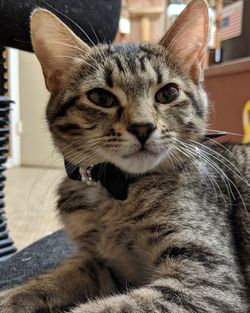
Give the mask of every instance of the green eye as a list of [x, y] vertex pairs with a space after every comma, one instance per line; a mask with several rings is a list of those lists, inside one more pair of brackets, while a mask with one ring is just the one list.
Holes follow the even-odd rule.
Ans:
[[163, 104], [166, 104], [171, 102], [176, 99], [179, 95], [179, 91], [178, 87], [174, 84], [170, 83], [171, 84], [168, 84], [163, 87], [156, 93], [155, 98], [156, 102]]
[[87, 92], [88, 99], [95, 104], [99, 106], [106, 107], [110, 107], [114, 106], [118, 104], [118, 99], [110, 92], [104, 89], [100, 88], [96, 88]]

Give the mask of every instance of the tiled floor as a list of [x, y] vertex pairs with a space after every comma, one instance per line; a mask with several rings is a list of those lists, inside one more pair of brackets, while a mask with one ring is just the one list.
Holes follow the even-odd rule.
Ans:
[[6, 203], [6, 214], [11, 237], [14, 241], [17, 248], [21, 249], [38, 239], [54, 231], [60, 227], [59, 223], [56, 217], [56, 213], [54, 208], [56, 199], [55, 191], [60, 181], [65, 174], [63, 169], [51, 169], [24, 167], [19, 168], [13, 168], [6, 171], [7, 178], [5, 191], [6, 195], [5, 201]]

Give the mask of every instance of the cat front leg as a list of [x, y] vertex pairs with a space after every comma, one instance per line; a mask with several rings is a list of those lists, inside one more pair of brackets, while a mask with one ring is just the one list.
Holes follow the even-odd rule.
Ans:
[[225, 301], [223, 301], [223, 296], [221, 299], [219, 294], [213, 297], [209, 294], [206, 298], [206, 294], [202, 299], [191, 294], [185, 293], [185, 290], [181, 291], [169, 286], [165, 286], [162, 291], [152, 288], [141, 288], [126, 295], [114, 296], [106, 299], [88, 303], [89, 304], [84, 304], [69, 312], [72, 313], [130, 313], [197, 313], [246, 313], [248, 312], [245, 304], [243, 304], [241, 299], [234, 299], [234, 295], [231, 295], [231, 300], [241, 300], [230, 305]]
[[93, 297], [112, 293], [116, 291], [117, 287], [116, 281], [114, 281], [113, 275], [110, 269], [106, 267], [104, 263], [100, 259], [92, 257], [91, 254], [86, 253], [79, 254], [67, 260], [52, 272], [33, 279], [25, 284], [12, 289], [7, 290], [0, 293], [0, 313], [33, 313], [62, 312], [74, 307], [77, 304], [85, 302]]
[[[191, 260], [186, 260], [185, 264], [174, 264], [174, 259], [171, 266], [168, 262], [169, 268], [164, 266], [168, 264], [161, 264], [158, 275], [160, 278], [156, 279], [143, 287], [129, 291], [127, 294], [117, 295], [100, 300], [89, 302], [74, 309], [69, 313], [154, 313], [219, 313], [247, 313], [247, 304], [243, 288], [237, 287], [238, 274], [233, 272], [223, 259], [215, 259], [210, 264], [206, 259], [202, 259], [202, 254], [199, 254], [200, 260], [194, 265]], [[170, 274], [171, 268], [174, 269]]]
[[137, 313], [216, 313], [248, 313], [246, 305], [242, 299], [235, 294], [227, 295], [222, 292], [218, 292], [214, 288], [213, 293], [209, 292], [202, 295], [196, 295], [194, 290], [189, 290], [175, 283], [171, 280], [166, 279], [165, 281], [161, 281], [160, 285], [141, 288], [133, 291], [125, 295], [117, 295], [105, 299], [87, 303], [80, 306], [69, 312], [72, 313]]

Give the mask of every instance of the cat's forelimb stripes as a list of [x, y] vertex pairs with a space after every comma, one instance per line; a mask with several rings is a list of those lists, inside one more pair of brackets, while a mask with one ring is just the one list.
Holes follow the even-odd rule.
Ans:
[[91, 256], [91, 253], [86, 252], [77, 255], [67, 260], [59, 267], [47, 274], [42, 275], [30, 281], [23, 285], [0, 293], [0, 313], [47, 313], [51, 312], [55, 313], [64, 312], [70, 308], [74, 307], [76, 303], [83, 303], [94, 297], [109, 295], [117, 291], [117, 283], [111, 270], [105, 266], [103, 262], [97, 258]]
[[[10, 290], [0, 294], [0, 313], [60, 313], [64, 312], [79, 313], [167, 313], [246, 313], [245, 303], [237, 289], [236, 277], [230, 275], [226, 259], [217, 259], [214, 254], [214, 262], [206, 260], [208, 256], [196, 249], [191, 256], [188, 247], [180, 249], [185, 256], [178, 261], [169, 259], [170, 251], [156, 260], [157, 264], [154, 274], [149, 275], [148, 282], [142, 286], [134, 289], [123, 290], [124, 293], [120, 293], [119, 280], [114, 274], [111, 268], [107, 267], [105, 263], [85, 252], [85, 255], [77, 255], [64, 262], [60, 267], [49, 273], [34, 279], [22, 286]], [[178, 251], [172, 248], [171, 255], [178, 255]]]
[[211, 293], [211, 287], [208, 293], [201, 287], [199, 292], [194, 288], [193, 290], [186, 287], [179, 281], [174, 279], [167, 278], [165, 279], [161, 279], [148, 286], [133, 290], [127, 294], [116, 295], [111, 297], [86, 303], [70, 311], [70, 313], [152, 313], [213, 313], [217, 312], [224, 313], [245, 313], [246, 311], [242, 309], [241, 303], [237, 303], [238, 298], [234, 298], [231, 294], [226, 295], [223, 291], [219, 291], [215, 288], [213, 293]]

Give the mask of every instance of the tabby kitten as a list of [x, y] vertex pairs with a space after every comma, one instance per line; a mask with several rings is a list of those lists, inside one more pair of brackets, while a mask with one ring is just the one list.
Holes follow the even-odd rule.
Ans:
[[208, 102], [203, 86], [203, 64], [208, 32], [208, 10], [205, 0], [193, 0], [158, 44], [129, 44], [99, 45], [91, 48], [74, 35], [54, 14], [42, 9], [35, 10], [31, 19], [32, 39], [34, 50], [42, 66], [47, 88], [52, 93], [47, 110], [48, 123], [55, 144], [64, 157], [69, 177], [62, 182], [58, 192], [59, 198], [57, 208], [66, 231], [77, 247], [77, 253], [51, 272], [1, 294], [0, 299], [0, 313], [70, 312], [75, 313], [141, 313], [158, 312], [185, 313], [189, 312], [202, 313], [246, 313], [248, 309], [247, 299], [249, 247], [248, 199], [249, 147], [239, 145], [211, 145], [203, 143], [206, 133]]

